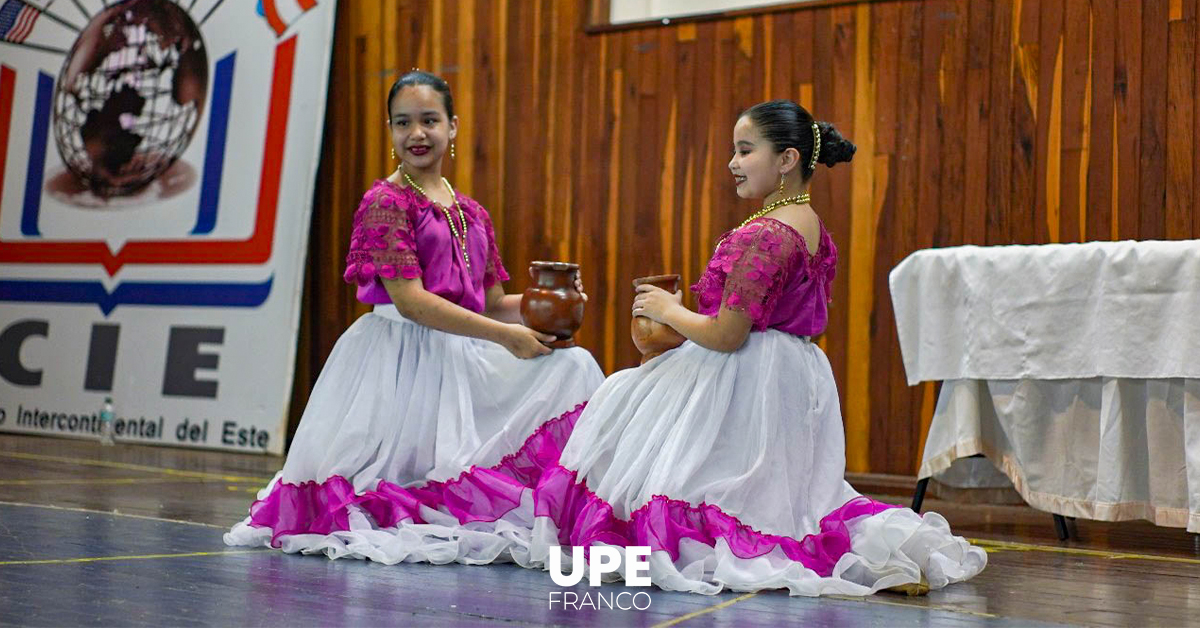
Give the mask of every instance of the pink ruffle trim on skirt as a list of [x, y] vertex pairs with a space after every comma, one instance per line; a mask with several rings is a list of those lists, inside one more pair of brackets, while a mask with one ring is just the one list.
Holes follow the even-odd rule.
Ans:
[[368, 512], [380, 527], [392, 527], [405, 520], [425, 524], [420, 514], [420, 506], [443, 510], [458, 518], [461, 523], [476, 521], [495, 521], [518, 506], [522, 492], [535, 487], [544, 471], [557, 465], [562, 450], [586, 404], [580, 404], [572, 410], [545, 423], [529, 436], [519, 449], [491, 467], [473, 467], [460, 474], [458, 478], [442, 482], [434, 481], [412, 487], [403, 487], [381, 479], [374, 490], [356, 494], [350, 481], [339, 475], [331, 476], [321, 483], [309, 481], [298, 484], [279, 481], [266, 498], [254, 502], [250, 508], [250, 525], [272, 529], [272, 546], [279, 547], [279, 536], [303, 534], [328, 534], [349, 529], [349, 506], [356, 505]]
[[822, 518], [819, 532], [798, 539], [759, 532], [713, 505], [702, 503], [698, 506], [659, 495], [632, 513], [627, 521], [616, 517], [611, 506], [588, 489], [585, 482], [576, 482], [576, 472], [557, 465], [545, 472], [534, 494], [535, 516], [552, 518], [558, 529], [560, 544], [588, 546], [597, 543], [620, 546], [649, 546], [652, 551], [664, 551], [677, 561], [681, 539], [688, 538], [714, 547], [718, 539], [724, 539], [735, 557], [749, 559], [764, 555], [778, 547], [790, 559], [799, 562], [822, 577], [830, 577], [838, 560], [852, 548], [847, 521], [898, 507], [860, 496], [852, 499]]

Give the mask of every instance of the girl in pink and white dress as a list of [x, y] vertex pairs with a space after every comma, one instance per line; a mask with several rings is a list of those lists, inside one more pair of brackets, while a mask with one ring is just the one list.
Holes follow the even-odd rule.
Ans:
[[604, 378], [592, 356], [582, 347], [551, 351], [544, 343], [555, 339], [519, 324], [520, 295], [505, 295], [501, 283], [509, 278], [501, 262], [490, 217], [485, 209], [441, 177], [442, 157], [452, 147], [458, 124], [449, 87], [440, 77], [414, 70], [394, 82], [387, 99], [388, 126], [398, 170], [366, 191], [356, 214], [344, 279], [358, 287], [358, 300], [375, 305], [374, 311], [358, 319], [338, 340], [313, 390], [282, 470], [252, 504], [249, 516], [224, 536], [229, 545], [269, 545], [289, 552], [322, 553], [381, 561], [489, 562], [503, 549], [491, 536], [463, 537], [465, 523], [495, 531], [498, 520], [535, 486], [542, 470], [554, 463], [583, 405]]
[[863, 594], [906, 585], [940, 587], [975, 576], [986, 565], [986, 553], [952, 534], [944, 518], [878, 503], [855, 492], [844, 479], [844, 434], [834, 376], [824, 353], [809, 339], [824, 331], [837, 255], [834, 243], [808, 200], [807, 188], [818, 164], [831, 166], [851, 159], [855, 149], [831, 124], [819, 122], [793, 101], [777, 100], [750, 107], [735, 124], [731, 168], [740, 198], [763, 198], [765, 206], [722, 237], [704, 273], [692, 289], [698, 298], [698, 313], [681, 306], [680, 295], [641, 285], [631, 313], [670, 325], [689, 340], [636, 368], [612, 374], [588, 402], [557, 464], [544, 472], [533, 496], [535, 520], [527, 546], [512, 551], [531, 566], [544, 565], [550, 552], [597, 544], [650, 546], [650, 580], [660, 588], [710, 594], [726, 589], [745, 591], [785, 587], [794, 595]]

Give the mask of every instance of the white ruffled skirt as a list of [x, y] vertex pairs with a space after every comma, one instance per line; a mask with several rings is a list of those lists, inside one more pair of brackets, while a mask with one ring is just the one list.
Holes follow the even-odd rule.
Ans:
[[825, 354], [808, 340], [770, 329], [752, 334], [736, 353], [720, 353], [689, 342], [640, 367], [615, 374], [592, 396], [556, 466], [546, 469], [534, 494], [535, 526], [528, 551], [530, 562], [541, 563], [556, 545], [650, 545], [650, 578], [660, 588], [710, 594], [726, 589], [744, 591], [785, 587], [794, 595], [865, 594], [926, 579], [934, 589], [972, 577], [986, 566], [986, 552], [953, 535], [942, 516], [889, 506], [859, 495], [844, 480], [844, 432], [834, 378]]
[[[564, 440], [582, 405], [603, 381], [603, 374], [589, 352], [581, 348], [564, 349], [530, 360], [517, 359], [499, 344], [437, 331], [405, 319], [390, 304], [358, 319], [337, 341], [314, 387], [282, 470], [260, 494], [248, 517], [224, 536], [229, 545], [274, 545], [288, 551], [324, 551], [339, 544], [333, 534], [350, 530], [350, 522], [372, 509], [386, 521], [381, 509], [389, 509], [396, 521], [413, 520], [424, 503], [442, 506], [441, 499], [471, 499], [464, 491], [475, 490], [454, 480], [472, 469], [513, 468], [531, 464], [532, 458], [516, 456], [527, 441]], [[389, 502], [396, 491], [419, 492], [412, 502], [398, 506]], [[523, 481], [536, 484], [536, 468], [524, 469]]]

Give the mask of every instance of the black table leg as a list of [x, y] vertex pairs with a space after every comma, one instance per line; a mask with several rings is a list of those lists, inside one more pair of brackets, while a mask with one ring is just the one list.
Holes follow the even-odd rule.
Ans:
[[923, 478], [918, 481], [914, 495], [912, 505], [912, 510], [919, 514], [921, 510], [922, 505], [925, 494], [930, 478]]
[[1064, 541], [1068, 540], [1070, 536], [1066, 520], [1062, 515], [1057, 514], [1053, 514], [1055, 529], [1059, 540]]

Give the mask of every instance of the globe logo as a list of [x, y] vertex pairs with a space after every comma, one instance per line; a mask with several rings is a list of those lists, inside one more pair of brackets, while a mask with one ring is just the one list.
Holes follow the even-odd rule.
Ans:
[[53, 101], [53, 127], [56, 146], [68, 170], [99, 197], [127, 196], [146, 186], [174, 164], [188, 146], [204, 109], [208, 86], [208, 60], [201, 33], [186, 11], [169, 0], [124, 0], [94, 15], [71, 47], [58, 78]]

